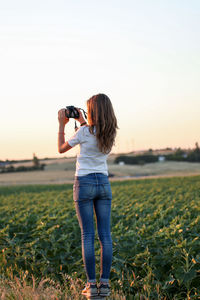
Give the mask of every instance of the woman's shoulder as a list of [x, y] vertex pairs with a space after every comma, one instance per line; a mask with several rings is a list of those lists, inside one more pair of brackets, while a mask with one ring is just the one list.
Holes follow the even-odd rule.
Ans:
[[[90, 132], [89, 128], [90, 130], [90, 126], [88, 125], [83, 125], [85, 126], [81, 126], [78, 131], [79, 131], [80, 134], [86, 137], [88, 137], [92, 135], [93, 137], [94, 135]], [[94, 129], [94, 134], [95, 132], [95, 127]]]
[[78, 131], [80, 134], [84, 134], [84, 135], [89, 133], [89, 125], [83, 125], [85, 126], [80, 126], [78, 130]]

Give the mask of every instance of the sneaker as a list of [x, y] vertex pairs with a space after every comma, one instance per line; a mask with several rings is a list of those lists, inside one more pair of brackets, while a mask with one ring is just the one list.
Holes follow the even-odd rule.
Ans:
[[110, 295], [111, 291], [109, 284], [110, 283], [100, 283], [99, 288], [99, 296], [105, 297]]
[[82, 291], [82, 295], [86, 296], [87, 297], [94, 297], [98, 296], [98, 292], [97, 285], [96, 283], [88, 283], [88, 281], [85, 287]]

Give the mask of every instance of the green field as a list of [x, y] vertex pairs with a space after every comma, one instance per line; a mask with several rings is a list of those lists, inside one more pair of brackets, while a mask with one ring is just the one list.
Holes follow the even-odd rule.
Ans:
[[[111, 271], [111, 285], [113, 292], [121, 290], [127, 299], [200, 299], [200, 176], [178, 177], [111, 182], [113, 194], [111, 218], [111, 225], [113, 245], [113, 259]], [[46, 277], [51, 278], [55, 281], [64, 284], [64, 274], [70, 275], [74, 280], [78, 278], [85, 281], [86, 277], [82, 260], [81, 243], [81, 235], [72, 195], [72, 184], [64, 185], [37, 185], [0, 187], [0, 278], [4, 280], [25, 274], [28, 280], [32, 274], [38, 279]], [[99, 278], [100, 246], [96, 232], [95, 241], [97, 281]]]

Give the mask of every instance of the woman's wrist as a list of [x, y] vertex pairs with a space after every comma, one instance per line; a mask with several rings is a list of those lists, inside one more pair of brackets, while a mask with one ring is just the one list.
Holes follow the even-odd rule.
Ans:
[[61, 124], [60, 122], [59, 127], [59, 132], [64, 132], [65, 126], [65, 124]]
[[85, 119], [81, 118], [83, 119], [78, 120], [80, 124], [84, 123], [85, 121]]

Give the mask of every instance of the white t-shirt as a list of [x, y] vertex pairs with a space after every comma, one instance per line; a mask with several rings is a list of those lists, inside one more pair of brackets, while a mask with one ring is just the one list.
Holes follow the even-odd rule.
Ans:
[[[95, 136], [89, 132], [89, 126], [85, 125], [87, 126], [81, 126], [75, 133], [68, 141], [69, 145], [73, 147], [78, 144], [80, 144], [79, 153], [77, 156], [75, 177], [76, 176], [82, 176], [86, 175], [90, 173], [102, 173], [106, 175], [108, 175], [107, 161], [108, 154], [103, 154], [99, 149], [97, 145], [97, 141]], [[94, 129], [94, 134], [95, 132], [95, 127]]]

